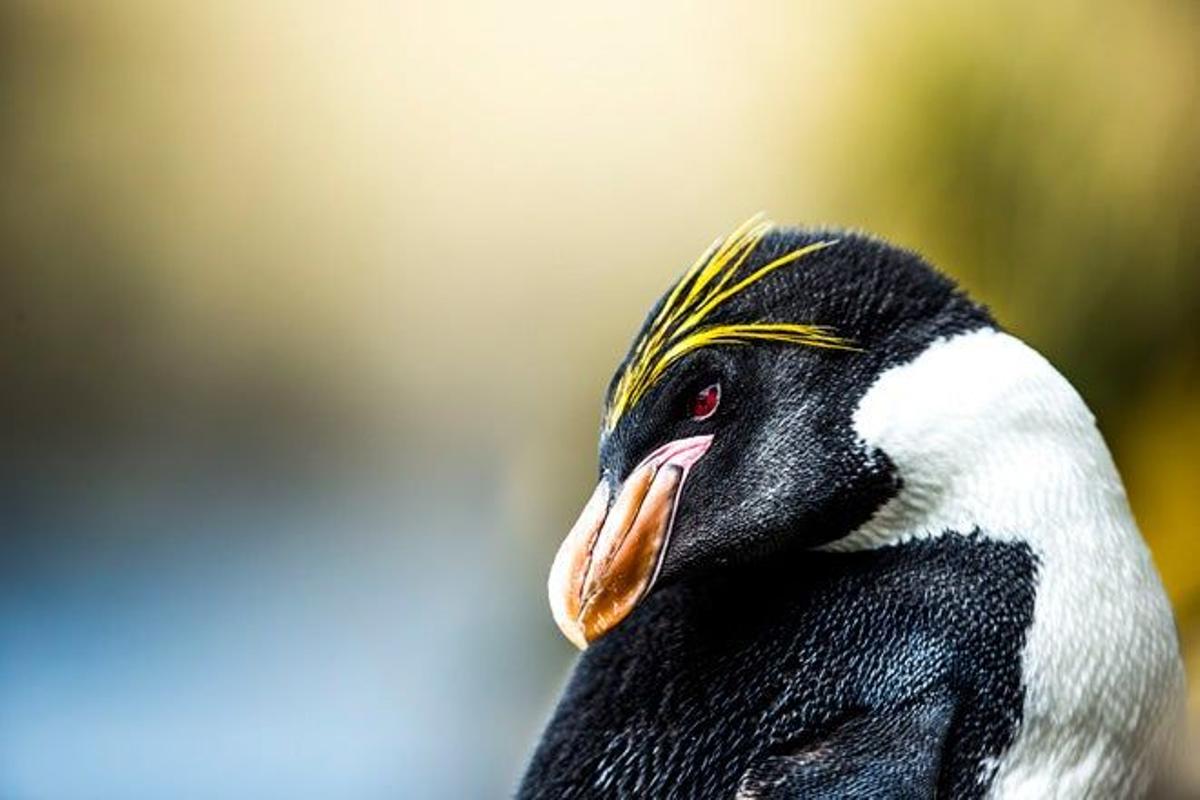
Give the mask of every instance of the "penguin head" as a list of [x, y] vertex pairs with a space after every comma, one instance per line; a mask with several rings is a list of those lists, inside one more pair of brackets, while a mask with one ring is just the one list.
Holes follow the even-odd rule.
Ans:
[[939, 338], [994, 325], [990, 315], [916, 255], [860, 234], [778, 228], [756, 217], [713, 245], [657, 302], [609, 385], [600, 437], [598, 486], [558, 551], [549, 579], [550, 605], [561, 631], [581, 649], [613, 628], [654, 588], [791, 549], [808, 549], [834, 542], [856, 529], [899, 490], [899, 479], [886, 454], [863, 443], [854, 430], [853, 416], [861, 398], [887, 368], [908, 362]]

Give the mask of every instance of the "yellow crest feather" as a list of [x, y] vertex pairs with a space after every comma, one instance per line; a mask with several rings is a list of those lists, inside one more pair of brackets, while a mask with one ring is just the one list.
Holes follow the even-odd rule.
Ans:
[[829, 327], [797, 323], [759, 322], [703, 325], [707, 316], [722, 304], [777, 269], [800, 260], [805, 256], [836, 243], [834, 239], [809, 244], [772, 261], [740, 279], [736, 279], [741, 268], [774, 225], [760, 214], [749, 219], [725, 238], [714, 243], [688, 270], [673, 288], [654, 318], [637, 341], [612, 393], [605, 420], [605, 429], [611, 432], [625, 412], [632, 408], [675, 362], [699, 348], [718, 345], [740, 345], [761, 341], [835, 349], [855, 349], [852, 343], [835, 335]]

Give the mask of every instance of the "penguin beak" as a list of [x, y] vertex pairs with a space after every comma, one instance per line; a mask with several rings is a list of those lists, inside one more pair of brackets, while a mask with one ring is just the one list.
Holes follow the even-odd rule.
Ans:
[[548, 580], [549, 600], [554, 619], [564, 635], [581, 650], [616, 626], [650, 589], [659, 573], [672, 528], [679, 496], [690, 469], [711, 446], [711, 434], [672, 441], [651, 453], [629, 474], [611, 503], [608, 481], [601, 480], [557, 552]]

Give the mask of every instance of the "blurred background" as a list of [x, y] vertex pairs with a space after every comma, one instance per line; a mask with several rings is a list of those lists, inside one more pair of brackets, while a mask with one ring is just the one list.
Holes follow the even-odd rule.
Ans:
[[0, 12], [0, 798], [461, 798], [505, 795], [515, 779], [574, 657], [546, 610], [543, 581], [556, 545], [591, 488], [602, 389], [653, 298], [711, 241], [760, 208], [781, 222], [862, 227], [919, 250], [961, 281], [1070, 377], [1097, 413], [1177, 609], [1193, 675], [1200, 666], [1200, 260], [1200, 6], [1190, 0], [945, 3], [439, 2], [5, 2]]

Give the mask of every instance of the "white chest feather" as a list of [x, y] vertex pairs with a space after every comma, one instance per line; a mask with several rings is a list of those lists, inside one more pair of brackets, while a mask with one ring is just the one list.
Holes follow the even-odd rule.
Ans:
[[1044, 358], [1014, 337], [991, 330], [981, 330], [938, 342], [910, 363], [885, 372], [865, 395], [855, 415], [855, 427], [864, 444], [887, 453], [899, 472], [904, 488], [867, 523], [829, 549], [852, 550], [979, 529], [986, 537], [1027, 542], [1039, 560], [1034, 619], [1022, 654], [1025, 695], [1022, 723], [1012, 747], [984, 772], [995, 776], [990, 795], [997, 798], [1126, 797], [1143, 794], [1180, 712], [1184, 681], [1172, 613], [1148, 551], [1133, 521], [1119, 476], [1090, 412], [1074, 389]]

